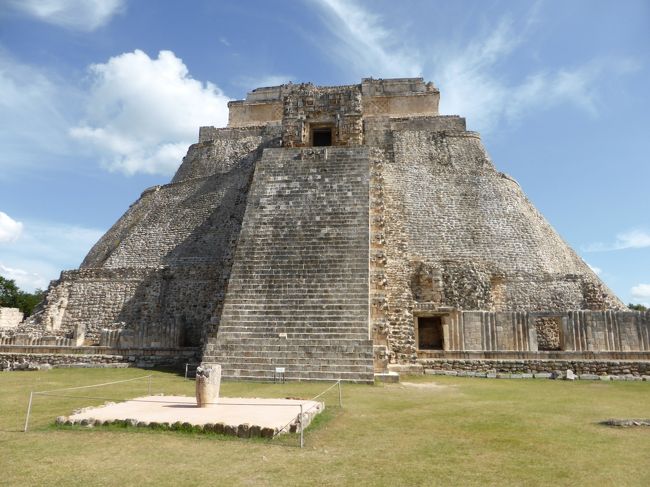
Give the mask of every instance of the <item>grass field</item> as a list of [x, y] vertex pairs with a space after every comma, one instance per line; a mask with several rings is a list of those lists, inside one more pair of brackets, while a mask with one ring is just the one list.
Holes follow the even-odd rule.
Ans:
[[[103, 403], [99, 400], [36, 396], [29, 433], [22, 432], [29, 392], [133, 378], [151, 373], [135, 369], [57, 369], [45, 372], [0, 373], [0, 485], [114, 486], [139, 485], [251, 485], [352, 485], [356, 486], [481, 485], [578, 485], [593, 486], [650, 485], [650, 428], [616, 429], [597, 424], [607, 418], [650, 418], [650, 382], [575, 382], [540, 380], [495, 380], [446, 377], [409, 377], [400, 384], [368, 386], [343, 384], [343, 410], [338, 409], [336, 391], [325, 398], [329, 410], [305, 433], [306, 448], [298, 449], [294, 438], [269, 441], [236, 439], [212, 435], [130, 429], [57, 428], [51, 425], [57, 415], [68, 415], [75, 408]], [[291, 383], [283, 384], [223, 383], [221, 395], [249, 397], [312, 397], [326, 388], [328, 383]], [[194, 383], [172, 373], [154, 372], [152, 392], [192, 395]], [[76, 391], [78, 395], [124, 398], [146, 394], [146, 382], [138, 381], [104, 388]]]

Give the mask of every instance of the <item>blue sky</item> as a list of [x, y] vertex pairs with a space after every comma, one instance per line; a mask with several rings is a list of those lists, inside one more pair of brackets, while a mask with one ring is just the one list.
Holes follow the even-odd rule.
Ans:
[[0, 275], [15, 279], [23, 289], [43, 288], [63, 270], [77, 267], [90, 247], [149, 186], [168, 182], [202, 125], [226, 125], [228, 99], [240, 99], [252, 88], [290, 81], [331, 85], [357, 83], [363, 78], [422, 76], [441, 89], [441, 113], [465, 115], [469, 129], [479, 131], [497, 168], [513, 176], [546, 218], [624, 301], [650, 304], [650, 151], [650, 1], [442, 1], [280, 0], [276, 1], [72, 0], [0, 0]]

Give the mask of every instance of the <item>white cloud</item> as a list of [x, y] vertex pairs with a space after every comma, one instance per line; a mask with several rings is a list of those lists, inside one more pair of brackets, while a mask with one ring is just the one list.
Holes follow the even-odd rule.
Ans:
[[591, 264], [587, 263], [588, 267], [597, 275], [601, 275], [602, 271], [602, 269], [596, 266], [592, 266]]
[[103, 230], [82, 227], [77, 225], [29, 220], [24, 222], [24, 227], [22, 235], [18, 241], [9, 242], [2, 244], [2, 254], [0, 258], [0, 275], [14, 280], [21, 289], [32, 292], [35, 288], [43, 288], [47, 286], [50, 280], [57, 279], [61, 271], [78, 267], [83, 258], [103, 234]]
[[401, 44], [398, 37], [393, 32], [382, 25], [382, 19], [351, 0], [315, 0], [317, 4], [325, 14], [324, 19], [333, 34], [338, 37], [340, 44], [333, 52], [329, 44], [327, 50], [356, 70], [360, 70], [363, 76], [398, 77], [419, 76], [422, 72], [419, 61], [414, 53], [414, 49]]
[[23, 229], [23, 223], [17, 221], [13, 219], [8, 215], [0, 210], [0, 243], [7, 242], [12, 242], [17, 240], [21, 236]]
[[599, 242], [585, 246], [584, 250], [589, 252], [608, 251], [628, 249], [637, 249], [650, 247], [650, 233], [640, 229], [636, 229], [626, 232], [617, 234], [614, 243], [605, 243]]
[[44, 22], [71, 29], [85, 31], [92, 31], [108, 23], [113, 16], [124, 11], [125, 5], [125, 0], [8, 0], [8, 5], [21, 13], [34, 17]]
[[631, 288], [631, 292], [633, 299], [640, 302], [646, 307], [650, 307], [650, 284], [641, 283]]
[[90, 67], [92, 82], [87, 103], [88, 111], [86, 121], [70, 130], [71, 135], [96, 150], [108, 168], [130, 174], [138, 173], [171, 174], [178, 166], [188, 146], [196, 141], [199, 125], [226, 125], [228, 115], [227, 104], [229, 100], [218, 87], [211, 83], [203, 83], [191, 77], [185, 64], [170, 51], [160, 51], [156, 60], [140, 50], [112, 57], [105, 64], [95, 64]]

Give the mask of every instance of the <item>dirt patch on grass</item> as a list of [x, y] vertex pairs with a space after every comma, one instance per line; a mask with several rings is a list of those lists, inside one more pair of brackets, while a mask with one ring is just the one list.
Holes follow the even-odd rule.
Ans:
[[440, 390], [451, 389], [453, 386], [438, 384], [439, 383], [429, 382], [416, 383], [410, 382], [401, 382], [401, 386], [408, 388], [413, 388], [421, 390]]

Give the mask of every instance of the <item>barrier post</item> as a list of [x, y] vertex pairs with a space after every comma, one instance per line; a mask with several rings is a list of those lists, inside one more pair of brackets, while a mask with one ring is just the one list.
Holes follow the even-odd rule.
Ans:
[[303, 406], [301, 402], [300, 407], [300, 417], [299, 421], [300, 427], [300, 448], [304, 448], [304, 442], [303, 423]]
[[31, 411], [33, 396], [33, 392], [34, 391], [30, 392], [30, 396], [27, 411], [25, 423], [24, 428], [24, 432], [27, 432], [28, 428], [29, 419]]
[[339, 402], [339, 407], [342, 408], [342, 399], [341, 382], [339, 378], [338, 384]]

